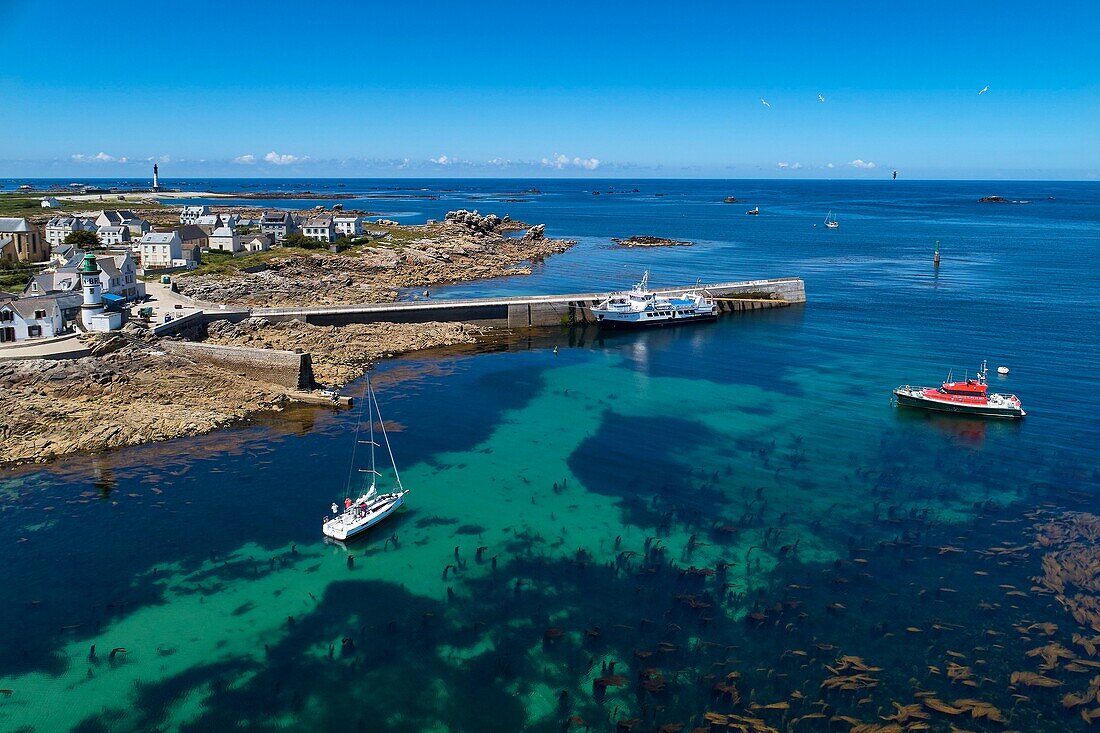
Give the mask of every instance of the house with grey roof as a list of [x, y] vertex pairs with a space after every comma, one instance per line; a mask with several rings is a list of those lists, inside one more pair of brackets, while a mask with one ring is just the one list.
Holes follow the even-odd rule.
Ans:
[[362, 235], [363, 231], [362, 226], [362, 221], [359, 216], [345, 215], [338, 215], [333, 217], [333, 222], [337, 236], [355, 237]]
[[[110, 294], [130, 300], [143, 297], [146, 293], [145, 284], [137, 279], [137, 265], [130, 249], [116, 249], [96, 253], [96, 263], [100, 272], [101, 292]], [[36, 297], [68, 292], [80, 292], [82, 287], [79, 268], [83, 261], [85, 253], [78, 250], [63, 266], [35, 275], [23, 290], [23, 297]]]
[[312, 218], [305, 223], [302, 228], [303, 235], [309, 238], [328, 243], [335, 240], [336, 234], [332, 217], [325, 215]]
[[24, 218], [0, 217], [0, 258], [10, 261], [31, 262], [42, 262], [49, 259], [49, 248], [43, 239], [37, 227], [33, 226]]
[[180, 224], [195, 224], [197, 219], [210, 214], [209, 206], [204, 205], [186, 206], [181, 209], [180, 218]]
[[272, 239], [271, 235], [262, 233], [256, 234], [247, 234], [241, 236], [241, 245], [243, 250], [247, 252], [255, 252], [266, 251], [270, 249], [272, 245]]
[[138, 243], [142, 269], [171, 268], [174, 262], [182, 259], [182, 241], [176, 231], [169, 232], [151, 232], [143, 236]]
[[149, 222], [136, 215], [131, 210], [104, 210], [99, 213], [95, 220], [96, 227], [124, 227], [128, 229], [131, 239], [140, 237], [151, 229]]
[[231, 228], [227, 226], [223, 226], [213, 230], [209, 238], [209, 249], [214, 250], [235, 253], [242, 250], [241, 240], [239, 235]]
[[281, 241], [289, 235], [298, 231], [298, 225], [294, 216], [288, 212], [265, 212], [259, 223], [261, 231], [272, 236], [275, 242]]
[[131, 234], [129, 228], [125, 226], [100, 226], [97, 231], [101, 243], [106, 246], [111, 246], [128, 245], [131, 240]]
[[45, 226], [45, 238], [47, 243], [51, 248], [62, 244], [67, 236], [72, 232], [82, 230], [97, 232], [96, 222], [90, 218], [63, 216], [58, 216], [50, 219]]
[[197, 218], [193, 224], [203, 230], [209, 235], [215, 230], [225, 225], [219, 214], [209, 214]]
[[56, 209], [61, 207], [61, 203], [57, 198], [51, 197], [47, 197], [42, 199], [41, 200], [41, 208], [49, 208]]
[[69, 293], [33, 298], [27, 298], [0, 302], [0, 343], [16, 342], [58, 336], [68, 331], [78, 315], [83, 298], [82, 293]]

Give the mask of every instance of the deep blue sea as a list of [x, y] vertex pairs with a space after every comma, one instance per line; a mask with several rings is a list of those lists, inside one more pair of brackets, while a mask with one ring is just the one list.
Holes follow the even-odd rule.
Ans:
[[[941, 730], [1084, 730], [1100, 702], [1100, 377], [1100, 184], [1054, 182], [479, 180], [325, 180], [187, 180], [185, 190], [332, 193], [332, 200], [278, 199], [258, 204], [303, 209], [334, 202], [412, 224], [461, 208], [507, 214], [579, 244], [534, 266], [534, 274], [435, 288], [432, 297], [589, 291], [630, 286], [646, 269], [657, 287], [794, 275], [806, 280], [806, 306], [726, 316], [715, 323], [634, 334], [552, 329], [476, 349], [412, 355], [378, 365], [376, 387], [409, 495], [408, 511], [347, 548], [320, 542], [320, 520], [345, 485], [356, 414], [299, 408], [219, 433], [0, 473], [0, 706], [0, 730], [297, 730], [327, 727], [372, 731], [728, 730], [856, 730], [861, 723]], [[984, 359], [1011, 372], [991, 379], [992, 389], [1020, 395], [1029, 416], [1013, 423], [928, 415], [891, 406], [890, 389], [974, 371]], [[622, 249], [609, 239], [638, 233], [691, 240], [691, 247]], [[979, 204], [990, 193], [1029, 203]], [[829, 211], [841, 221], [838, 231], [822, 226]]]

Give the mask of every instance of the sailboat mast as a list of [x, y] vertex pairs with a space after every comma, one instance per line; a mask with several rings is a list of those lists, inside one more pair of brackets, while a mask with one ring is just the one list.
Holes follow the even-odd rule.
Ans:
[[368, 416], [370, 426], [369, 430], [370, 448], [370, 458], [371, 484], [372, 488], [375, 486], [378, 473], [376, 469], [375, 452], [375, 443], [373, 427], [374, 425], [374, 416], [376, 409], [376, 402], [374, 396], [369, 374], [367, 376], [368, 401], [373, 403], [374, 407], [367, 406], [371, 413]]
[[388, 437], [376, 398], [372, 392], [372, 397], [374, 400], [375, 410], [378, 417], [380, 427], [395, 476], [398, 490], [403, 490], [399, 473], [392, 451]]
[[[353, 448], [349, 465], [349, 469], [346, 489], [345, 494], [345, 498], [350, 498], [352, 480], [355, 470], [355, 460], [357, 449], [359, 442], [359, 436], [364, 406], [361, 404], [359, 410], [353, 444]], [[372, 450], [372, 459], [373, 457], [373, 448]], [[369, 388], [369, 380], [367, 385]]]

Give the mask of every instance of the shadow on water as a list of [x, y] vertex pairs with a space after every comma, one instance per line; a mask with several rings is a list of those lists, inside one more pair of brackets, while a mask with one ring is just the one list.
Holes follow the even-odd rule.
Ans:
[[[617, 541], [604, 558], [579, 550], [551, 559], [522, 546], [503, 560], [454, 552], [462, 566], [440, 583], [440, 600], [410, 594], [399, 584], [349, 578], [331, 583], [310, 609], [287, 618], [282, 633], [248, 659], [204, 664], [164, 682], [140, 686], [127, 721], [97, 716], [79, 730], [158, 729], [173, 702], [199, 688], [205, 699], [181, 730], [219, 730], [241, 725], [272, 731], [291, 719], [296, 727], [386, 731], [423, 730], [443, 724], [455, 731], [668, 730], [663, 725], [710, 728], [703, 714], [754, 718], [779, 731], [801, 723], [811, 729], [878, 722], [900, 714], [945, 726], [959, 719], [958, 707], [977, 699], [995, 712], [964, 720], [972, 730], [1065, 729], [1085, 725], [1075, 713], [1062, 710], [1060, 691], [1009, 683], [1013, 671], [1038, 668], [1034, 647], [1059, 641], [1069, 646], [1074, 624], [1053, 599], [1027, 591], [1041, 554], [1031, 548], [1032, 517], [988, 501], [975, 507], [964, 525], [943, 525], [919, 514], [883, 517], [871, 525], [849, 527], [846, 555], [830, 563], [806, 562], [798, 551], [771, 545], [755, 549], [778, 563], [759, 587], [747, 591], [753, 555], [727, 554], [721, 562], [700, 568], [681, 558], [692, 548], [666, 547], [652, 537], [634, 546]], [[1049, 671], [1075, 690], [1089, 675]], [[288, 558], [288, 567], [313, 560], [306, 555]], [[922, 702], [931, 698], [946, 706], [946, 713]], [[400, 563], [400, 549], [386, 560]]]

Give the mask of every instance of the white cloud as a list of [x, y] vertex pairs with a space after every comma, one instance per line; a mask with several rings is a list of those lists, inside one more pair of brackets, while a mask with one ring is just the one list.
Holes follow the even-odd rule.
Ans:
[[784, 170], [799, 170], [804, 166], [799, 162], [792, 163], [784, 162], [777, 163], [777, 167]]
[[561, 170], [567, 167], [573, 167], [582, 168], [588, 170], [595, 170], [600, 166], [601, 162], [598, 158], [585, 158], [575, 157], [571, 159], [568, 156], [560, 154], [556, 154], [551, 158], [543, 157], [541, 160], [541, 166]]
[[861, 159], [855, 159], [848, 164], [849, 166], [862, 169], [872, 169], [876, 167], [876, 163], [870, 161], [866, 161], [866, 162]]
[[832, 169], [836, 166], [831, 162], [826, 164], [826, 168]]
[[264, 160], [270, 164], [279, 165], [286, 165], [309, 160], [308, 156], [297, 156], [289, 154], [279, 154], [273, 151], [268, 153], [264, 156]]
[[232, 162], [236, 164], [246, 165], [250, 165], [255, 163], [256, 157], [252, 154], [246, 154], [235, 157]]
[[445, 166], [453, 163], [455, 161], [444, 154], [443, 154], [436, 158], [431, 158], [430, 161], [431, 162], [438, 165]]
[[497, 157], [498, 158], [493, 158], [487, 161], [487, 164], [491, 166], [501, 167], [505, 167], [510, 165], [511, 161]]
[[70, 157], [72, 161], [80, 163], [127, 163], [127, 157], [116, 157], [104, 152], [100, 152], [94, 155], [74, 154]]
[[150, 156], [145, 159], [147, 162], [162, 163], [168, 163], [172, 162], [172, 157], [166, 154], [165, 155], [155, 156]]

